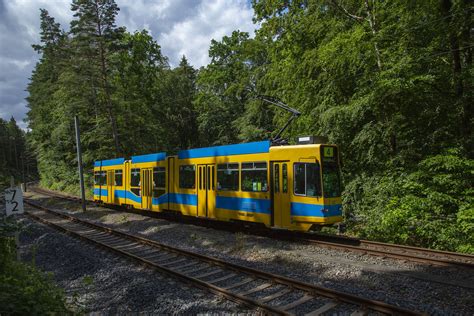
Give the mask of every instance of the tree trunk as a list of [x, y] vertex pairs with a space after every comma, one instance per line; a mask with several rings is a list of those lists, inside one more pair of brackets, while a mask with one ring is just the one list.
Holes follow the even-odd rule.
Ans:
[[99, 51], [99, 56], [101, 68], [102, 82], [102, 87], [104, 91], [106, 99], [106, 105], [109, 122], [110, 122], [113, 136], [116, 154], [118, 156], [122, 155], [121, 154], [119, 138], [116, 121], [113, 111], [112, 103], [109, 91], [105, 53], [102, 39], [103, 39], [102, 29], [100, 17], [99, 8], [96, 1], [96, 8], [97, 28], [99, 40], [98, 39]]
[[[472, 132], [471, 128], [472, 110], [472, 93], [469, 80], [463, 80], [463, 70], [469, 76], [468, 70], [472, 67], [472, 48], [466, 47], [473, 44], [470, 41], [470, 31], [472, 27], [471, 14], [470, 10], [466, 9], [466, 24], [458, 37], [456, 27], [449, 25], [452, 21], [453, 14], [450, 12], [453, 4], [451, 0], [442, 0], [441, 7], [443, 16], [445, 17], [449, 28], [448, 34], [452, 60], [452, 68], [455, 97], [459, 100], [460, 108], [460, 121], [458, 134], [463, 141], [466, 152], [472, 155]], [[462, 51], [465, 51], [465, 67], [463, 67], [462, 56]], [[465, 48], [460, 47], [460, 43], [466, 44]], [[468, 8], [467, 1], [465, 1], [465, 8]]]
[[[465, 148], [470, 157], [473, 158], [474, 154], [472, 128], [472, 121], [473, 115], [472, 110], [472, 106], [474, 102], [473, 91], [473, 79], [469, 70], [473, 69], [472, 58], [473, 47], [468, 47], [472, 45], [471, 32], [474, 28], [474, 22], [472, 19], [472, 10], [466, 9], [464, 19], [465, 23], [462, 30], [461, 39], [462, 44], [465, 48], [464, 56], [465, 72], [466, 77], [464, 81], [463, 91], [464, 91], [463, 101], [462, 134], [465, 141]], [[470, 0], [464, 0], [464, 8], [470, 8], [469, 4]]]
[[382, 69], [382, 63], [381, 56], [377, 41], [375, 38], [377, 34], [377, 29], [375, 15], [374, 10], [375, 10], [374, 6], [375, 4], [371, 6], [369, 3], [369, 0], [365, 0], [365, 5], [367, 14], [367, 18], [372, 34], [374, 37], [373, 44], [377, 62], [377, 65], [380, 72]]

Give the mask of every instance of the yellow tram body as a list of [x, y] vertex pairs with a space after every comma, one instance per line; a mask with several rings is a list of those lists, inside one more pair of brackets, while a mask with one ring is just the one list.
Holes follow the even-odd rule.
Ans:
[[94, 170], [96, 182], [94, 189], [94, 200], [109, 204], [124, 205], [151, 211], [173, 211], [188, 216], [202, 217], [224, 221], [238, 221], [260, 223], [268, 227], [305, 231], [323, 225], [329, 225], [342, 221], [339, 172], [339, 162], [337, 146], [332, 145], [314, 144], [283, 146], [271, 146], [269, 141], [183, 150], [174, 156], [168, 156], [164, 153], [136, 156], [127, 161], [122, 158], [95, 162]]

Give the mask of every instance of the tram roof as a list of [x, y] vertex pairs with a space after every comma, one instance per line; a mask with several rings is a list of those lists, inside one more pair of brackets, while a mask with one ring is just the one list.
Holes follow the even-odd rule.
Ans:
[[199, 158], [221, 156], [241, 155], [245, 154], [268, 153], [270, 148], [270, 141], [266, 141], [252, 142], [248, 143], [236, 144], [219, 146], [200, 148], [194, 149], [182, 150], [178, 152], [178, 158], [181, 159]]
[[144, 155], [132, 156], [131, 159], [132, 164], [141, 163], [151, 162], [155, 162], [162, 161], [166, 159], [166, 153], [162, 152], [160, 153], [156, 153]]
[[104, 167], [109, 166], [120, 165], [124, 163], [125, 159], [123, 158], [116, 158], [114, 159], [113, 159], [97, 161], [94, 162], [94, 167]]

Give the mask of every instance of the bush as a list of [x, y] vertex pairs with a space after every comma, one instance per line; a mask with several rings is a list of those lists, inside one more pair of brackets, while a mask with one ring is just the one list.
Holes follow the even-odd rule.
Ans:
[[[360, 177], [349, 183], [344, 199], [346, 203], [349, 227], [352, 233], [364, 238], [396, 243], [446, 250], [474, 253], [474, 192], [473, 188], [474, 176], [474, 160], [463, 157], [459, 150], [451, 149], [445, 153], [427, 158], [418, 164], [416, 170], [408, 173], [388, 171], [383, 175], [368, 177]], [[356, 204], [351, 202], [356, 200], [363, 201]]]
[[0, 266], [0, 313], [3, 315], [27, 315], [64, 314], [69, 313], [66, 307], [64, 294], [62, 290], [55, 285], [51, 274], [46, 274], [27, 264], [16, 261], [16, 252], [14, 238], [9, 236], [20, 227], [12, 220], [6, 220], [2, 218], [0, 224]]

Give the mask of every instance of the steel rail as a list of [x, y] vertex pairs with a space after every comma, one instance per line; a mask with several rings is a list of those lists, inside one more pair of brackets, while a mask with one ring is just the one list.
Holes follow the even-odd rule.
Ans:
[[[342, 243], [322, 241], [303, 237], [294, 239], [304, 241], [314, 244], [317, 244], [329, 248], [347, 250], [383, 257], [388, 257], [397, 259], [410, 261], [441, 266], [455, 266], [469, 268], [474, 268], [474, 256], [466, 254], [453, 253], [434, 250], [430, 249], [414, 247], [384, 243], [361, 240], [359, 246], [350, 245]], [[470, 260], [470, 262], [466, 261], [454, 260], [448, 259], [445, 257], [458, 258], [462, 260]], [[377, 246], [383, 249], [378, 249], [370, 248], [370, 246]], [[430, 257], [429, 255], [441, 256], [445, 258], [434, 257]]]
[[[379, 301], [368, 299], [295, 280], [282, 276], [231, 263], [218, 259], [172, 247], [148, 239], [112, 229], [108, 227], [80, 219], [48, 208], [26, 200], [25, 203], [44, 212], [56, 218], [66, 219], [68, 223], [72, 223], [89, 228], [89, 233], [80, 233], [64, 224], [60, 224], [28, 211], [28, 215], [36, 220], [47, 224], [55, 228], [82, 239], [96, 244], [154, 268], [199, 287], [224, 296], [234, 301], [239, 302], [251, 307], [256, 307], [270, 314], [291, 315], [291, 310], [313, 299], [322, 298], [329, 299], [330, 303], [326, 304], [315, 311], [329, 310], [341, 303], [349, 304], [357, 309], [356, 311], [366, 311], [367, 309], [393, 315], [423, 315], [423, 314]], [[198, 265], [203, 263], [208, 265], [206, 269], [217, 268], [218, 273], [226, 271], [245, 277], [245, 280], [226, 287], [221, 287], [179, 271], [184, 267]], [[133, 243], [148, 246], [152, 249], [177, 255], [178, 259], [163, 264], [159, 264], [124, 249], [132, 247]], [[129, 240], [131, 244], [121, 245], [122, 249], [104, 242], [104, 235], [102, 241], [86, 236], [91, 234], [90, 229], [104, 233], [108, 236], [114, 236], [123, 240]], [[266, 303], [285, 294], [296, 290], [302, 291], [305, 295], [284, 306], [273, 306]], [[286, 290], [281, 290], [265, 298], [255, 299], [249, 298], [246, 294], [255, 293], [276, 285], [286, 286]], [[244, 292], [232, 291], [242, 285], [253, 281], [263, 281], [268, 282]], [[176, 269], [165, 266], [172, 264]], [[144, 257], [150, 257], [149, 253]], [[251, 281], [244, 281], [250, 278]]]
[[[330, 236], [320, 234], [280, 231], [278, 233], [268, 232], [250, 232], [258, 235], [269, 236], [276, 239], [308, 242], [314, 244], [328, 248], [347, 250], [382, 257], [388, 257], [396, 259], [441, 266], [453, 266], [474, 269], [474, 255], [443, 251], [417, 247], [364, 240], [349, 237], [332, 235]], [[36, 187], [31, 190], [42, 194], [65, 199], [77, 202], [81, 202], [79, 198], [63, 194], [42, 189]], [[116, 209], [117, 205], [109, 206], [88, 199], [88, 203], [98, 204], [105, 207]], [[223, 227], [215, 227], [219, 230]], [[372, 248], [377, 246], [379, 249]]]

